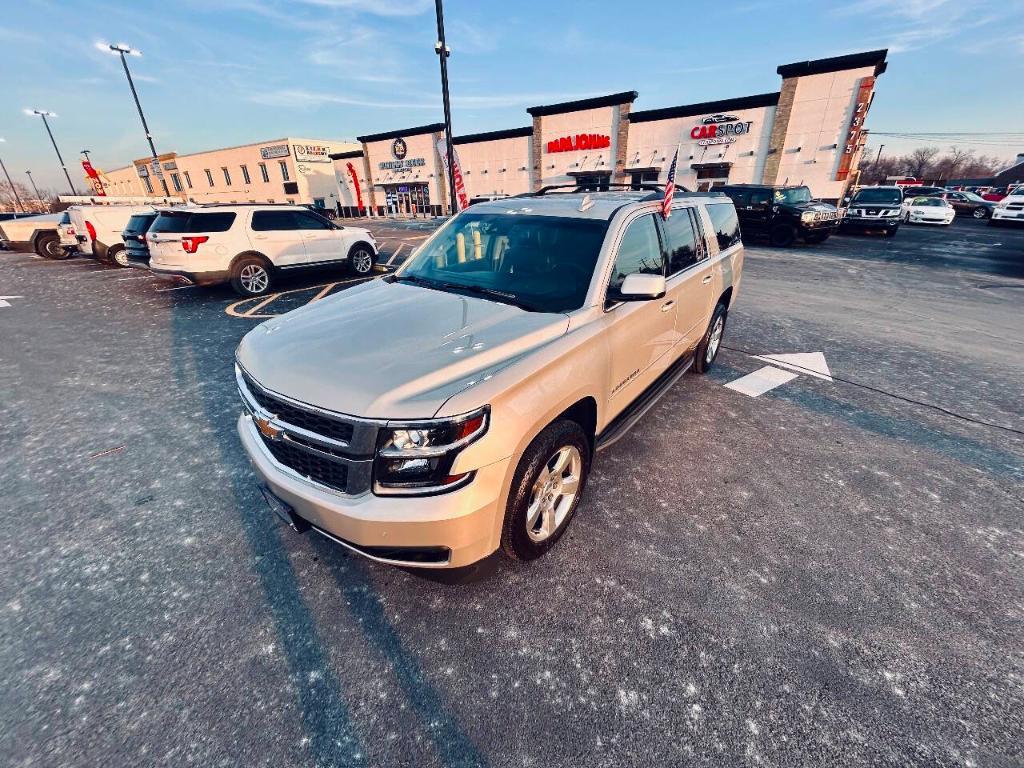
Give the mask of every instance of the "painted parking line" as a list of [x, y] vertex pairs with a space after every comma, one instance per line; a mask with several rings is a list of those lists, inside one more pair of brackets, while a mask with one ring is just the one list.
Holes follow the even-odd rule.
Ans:
[[123, 281], [145, 279], [157, 279], [150, 275], [139, 275], [135, 276], [122, 278], [118, 278], [116, 281], [120, 282]]
[[178, 286], [163, 288], [156, 289], [156, 292], [161, 292], [181, 290], [186, 289], [195, 288], [200, 287], [195, 285], [182, 285]]
[[[337, 286], [366, 282], [378, 278], [374, 277], [361, 277], [310, 286], [273, 293], [263, 297], [250, 297], [234, 302], [224, 309], [226, 314], [232, 317], [247, 319], [266, 319], [276, 317], [283, 313], [270, 313], [260, 312], [282, 297], [317, 290], [316, 294], [303, 304], [313, 303], [325, 297]], [[248, 306], [251, 302], [256, 302], [252, 306]]]
[[388, 260], [386, 264], [390, 266], [394, 260], [405, 246], [404, 242], [398, 246], [398, 247]]

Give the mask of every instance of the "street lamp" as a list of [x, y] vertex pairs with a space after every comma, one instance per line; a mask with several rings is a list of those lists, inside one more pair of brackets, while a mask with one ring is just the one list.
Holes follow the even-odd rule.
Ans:
[[32, 188], [34, 191], [37, 203], [41, 204], [42, 200], [41, 196], [32, 176], [31, 170], [26, 170], [26, 174], [29, 178]]
[[169, 189], [161, 169], [152, 137], [127, 63], [126, 55], [141, 57], [142, 52], [124, 43], [110, 44], [97, 41], [96, 46], [99, 50], [118, 54], [131, 90], [132, 95], [140, 117], [151, 152], [153, 160], [153, 170], [159, 177], [166, 197], [170, 196]]
[[31, 109], [27, 108], [23, 110], [28, 116], [37, 115], [41, 117], [52, 144], [54, 148], [61, 166], [69, 185], [72, 195], [78, 195], [76, 191], [54, 138], [47, 119], [49, 117], [57, 117], [56, 113], [44, 110]]
[[447, 59], [450, 55], [450, 49], [446, 46], [443, 17], [443, 0], [435, 0], [435, 5], [438, 41], [435, 45], [435, 51], [439, 55], [440, 63], [444, 115], [447, 168], [451, 207], [452, 215], [456, 214], [458, 210], [454, 170], [454, 151], [452, 141], [451, 114], [447, 70]]
[[[7, 179], [9, 185], [16, 201], [16, 207], [20, 207], [23, 212], [27, 212], [27, 210], [22, 202], [15, 186], [10, 177], [5, 165], [3, 163], [2, 159], [0, 159], [0, 168], [2, 168], [3, 172]], [[5, 138], [0, 138], [0, 142], [6, 142]]]

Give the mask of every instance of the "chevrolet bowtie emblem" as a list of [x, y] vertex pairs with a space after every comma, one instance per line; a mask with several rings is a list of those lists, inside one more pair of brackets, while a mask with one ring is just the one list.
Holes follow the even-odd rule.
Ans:
[[254, 416], [253, 419], [258, 429], [263, 436], [270, 440], [277, 440], [281, 434], [282, 430], [272, 424], [269, 419], [259, 416]]

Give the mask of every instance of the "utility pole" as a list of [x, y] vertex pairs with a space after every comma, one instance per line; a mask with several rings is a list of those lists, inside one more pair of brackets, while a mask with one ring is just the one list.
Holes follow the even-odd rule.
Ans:
[[38, 189], [33, 179], [31, 170], [26, 170], [25, 174], [26, 173], [30, 181], [32, 188], [34, 191], [37, 203], [41, 203], [42, 199]]
[[50, 112], [45, 110], [29, 109], [24, 109], [25, 113], [29, 115], [37, 115], [41, 117], [45, 128], [52, 144], [68, 183], [72, 195], [78, 195], [74, 186], [53, 135], [47, 119], [49, 117], [57, 117], [56, 113]]
[[447, 69], [447, 59], [450, 55], [450, 51], [446, 45], [443, 18], [443, 0], [435, 0], [438, 40], [435, 46], [435, 50], [439, 56], [440, 62], [445, 128], [445, 137], [447, 161], [447, 172], [449, 188], [449, 196], [452, 216], [458, 213], [454, 169], [454, 151], [452, 141], [451, 115]]
[[126, 59], [126, 55], [141, 56], [141, 52], [123, 43], [115, 44], [108, 44], [98, 43], [97, 47], [102, 50], [105, 48], [119, 55], [143, 127], [153, 160], [153, 170], [155, 174], [159, 170], [159, 175], [165, 198], [170, 196], [168, 185], [159, 164], [158, 155], [145, 117], [140, 102]]
[[[19, 206], [23, 212], [27, 212], [26, 208], [21, 200], [16, 188], [10, 177], [5, 165], [3, 163], [2, 159], [0, 159], [0, 169], [2, 169], [10, 187], [16, 202], [16, 210]], [[6, 140], [0, 137], [0, 142], [5, 142]]]
[[880, 159], [882, 152], [884, 148], [884, 144], [883, 144], [879, 146], [879, 149], [876, 156], [875, 164], [877, 165]]

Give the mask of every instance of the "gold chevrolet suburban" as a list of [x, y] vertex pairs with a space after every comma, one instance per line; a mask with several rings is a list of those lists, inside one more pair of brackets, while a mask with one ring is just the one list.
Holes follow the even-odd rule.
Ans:
[[372, 560], [396, 565], [437, 568], [466, 566], [500, 549], [519, 561], [536, 558], [555, 545], [578, 509], [595, 454], [618, 439], [689, 369], [701, 374], [714, 363], [740, 280], [744, 252], [733, 202], [725, 195], [676, 191], [668, 218], [662, 216], [663, 192], [655, 188], [587, 193], [549, 188], [534, 194], [473, 205], [436, 230], [398, 271], [258, 325], [244, 337], [236, 353], [236, 377], [244, 408], [236, 426], [269, 506], [298, 531], [311, 529]]

